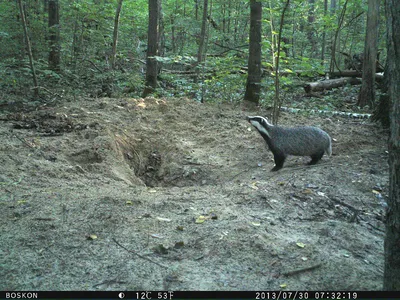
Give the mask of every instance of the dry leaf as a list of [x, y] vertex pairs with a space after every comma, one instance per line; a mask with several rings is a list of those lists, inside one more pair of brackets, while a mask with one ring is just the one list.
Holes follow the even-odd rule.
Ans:
[[159, 217], [157, 217], [157, 220], [167, 222], [171, 222], [171, 219]]
[[301, 248], [304, 248], [305, 246], [305, 244], [300, 242], [296, 243], [297, 246]]
[[253, 182], [250, 187], [256, 190], [260, 189], [256, 186], [258, 182], [256, 181], [257, 182]]
[[93, 234], [90, 235], [86, 237], [88, 238], [86, 239], [90, 240], [94, 240], [98, 238], [97, 235]]
[[198, 224], [199, 224], [203, 223], [206, 219], [206, 217], [204, 216], [200, 216], [196, 219], [195, 223]]
[[154, 238], [163, 238], [161, 235], [157, 234], [151, 234], [150, 236]]

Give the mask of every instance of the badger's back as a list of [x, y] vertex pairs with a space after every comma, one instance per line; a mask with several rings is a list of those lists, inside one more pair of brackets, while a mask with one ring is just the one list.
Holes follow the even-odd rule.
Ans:
[[305, 156], [309, 156], [325, 152], [329, 155], [331, 155], [331, 138], [326, 132], [316, 127], [309, 126], [291, 127], [293, 128], [277, 126], [271, 126], [268, 131], [271, 143], [270, 147], [272, 146], [277, 151], [285, 155]]

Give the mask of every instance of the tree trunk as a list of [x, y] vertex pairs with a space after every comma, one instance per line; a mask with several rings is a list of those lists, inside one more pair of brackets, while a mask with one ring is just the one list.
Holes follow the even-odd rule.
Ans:
[[[226, 0], [224, 0], [222, 6], [222, 33], [225, 34], [226, 34], [226, 23], [227, 19], [226, 14], [227, 16]], [[224, 42], [221, 43], [224, 44]]]
[[[207, 33], [207, 22], [208, 4], [208, 0], [204, 0], [203, 5], [203, 13], [201, 31], [199, 41], [199, 46], [197, 56], [197, 63], [196, 76], [193, 81], [197, 83], [199, 75], [200, 75], [202, 64], [205, 60], [205, 45]], [[204, 101], [204, 89], [202, 92], [201, 99], [202, 104]]]
[[[324, 25], [322, 36], [321, 54], [321, 65], [325, 66], [324, 65], [325, 56], [326, 40], [326, 25]], [[324, 17], [326, 17], [327, 13], [328, 4], [328, 0], [324, 0]]]
[[308, 40], [311, 44], [311, 57], [316, 57], [316, 49], [317, 47], [315, 29], [314, 31], [315, 25], [314, 26], [315, 18], [315, 0], [308, 0], [309, 5], [308, 16], [308, 28], [307, 32]]
[[146, 74], [145, 88], [142, 94], [143, 98], [150, 94], [154, 92], [154, 91], [157, 86], [157, 62], [156, 57], [158, 53], [158, 34], [159, 10], [160, 6], [158, 2], [162, 0], [149, 0], [148, 6], [149, 8], [149, 13], [148, 36], [148, 43], [146, 65], [147, 65]]
[[250, 36], [248, 66], [248, 74], [245, 95], [243, 100], [248, 101], [258, 105], [260, 97], [261, 85], [261, 38], [262, 16], [262, 5], [261, 1], [254, 0], [250, 0]]
[[195, 4], [195, 19], [197, 22], [198, 18], [198, 13], [199, 1], [201, 0], [194, 0]]
[[204, 60], [204, 52], [206, 36], [207, 15], [208, 7], [208, 0], [204, 0], [203, 7], [203, 14], [201, 30], [199, 42], [199, 46], [198, 50], [197, 61], [199, 64], [203, 62]]
[[[160, 0], [158, 3], [159, 6], [158, 13], [159, 18], [158, 23], [158, 51], [157, 49], [158, 56], [163, 57], [165, 53], [165, 40], [164, 21], [162, 9], [162, 1]], [[157, 62], [157, 74], [159, 74], [161, 69], [162, 69], [162, 62]]]
[[48, 60], [48, 64], [50, 69], [54, 71], [60, 71], [60, 38], [59, 15], [59, 0], [49, 0], [48, 5], [48, 16], [49, 38], [49, 48], [50, 48]]
[[387, 38], [387, 51], [388, 66], [387, 70], [388, 86], [388, 93], [391, 105], [390, 120], [389, 159], [389, 181], [390, 185], [389, 192], [388, 207], [386, 219], [385, 256], [384, 279], [383, 290], [393, 290], [400, 291], [400, 84], [400, 51], [400, 1], [396, 0], [386, 0]]
[[120, 15], [123, 0], [119, 0], [118, 3], [115, 15], [114, 24], [113, 39], [112, 50], [111, 65], [112, 69], [115, 69], [116, 57], [117, 48], [118, 38], [118, 31]]
[[270, 23], [269, 21], [270, 27], [271, 37], [270, 41], [272, 57], [272, 65], [275, 70], [276, 67], [276, 47], [277, 49], [276, 34], [274, 18], [274, 12], [272, 7], [272, 3], [273, 2], [269, 1], [269, 9], [268, 9], [270, 17]]
[[[339, 47], [338, 43], [340, 42], [339, 35], [344, 21], [344, 17], [346, 12], [347, 6], [349, 0], [345, 0], [338, 22], [338, 24], [333, 40], [331, 51], [330, 72], [332, 72], [335, 70], [335, 66], [340, 72], [339, 65], [336, 59], [336, 51]], [[336, 1], [331, 0], [331, 13], [335, 13]]]
[[279, 68], [281, 44], [281, 40], [284, 21], [285, 13], [289, 6], [291, 0], [287, 0], [281, 15], [280, 23], [280, 27], [279, 31], [277, 48], [278, 50], [276, 62], [275, 73], [275, 95], [273, 111], [273, 124], [277, 124], [278, 122], [279, 114], [281, 106], [280, 92], [279, 73]]
[[32, 52], [31, 46], [30, 42], [26, 23], [25, 14], [22, 2], [22, 0], [18, 0], [18, 3], [20, 11], [21, 19], [23, 27], [28, 54], [30, 63], [30, 67], [32, 72], [34, 87], [34, 96], [36, 99], [39, 95], [39, 89], [35, 69]]
[[71, 60], [70, 62], [73, 67], [74, 71], [75, 70], [78, 54], [80, 51], [79, 43], [78, 28], [78, 23], [76, 17], [74, 21], [73, 30], [72, 47], [72, 53]]
[[[175, 37], [175, 16], [174, 18], [175, 13], [172, 13], [170, 16], [171, 35], [171, 39], [172, 53], [175, 54], [176, 54], [176, 47], [175, 42], [176, 44]], [[175, 9], [176, 11], [176, 8]]]
[[357, 106], [364, 107], [365, 105], [369, 105], [369, 107], [373, 107], [375, 100], [375, 78], [376, 68], [377, 48], [378, 32], [379, 12], [380, 0], [368, 0], [368, 7], [367, 22], [365, 44], [364, 48], [363, 71], [362, 84], [358, 99]]

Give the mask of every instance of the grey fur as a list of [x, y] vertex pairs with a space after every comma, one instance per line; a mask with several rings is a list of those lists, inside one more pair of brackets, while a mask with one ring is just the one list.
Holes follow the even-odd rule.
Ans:
[[316, 127], [309, 126], [291, 127], [275, 126], [269, 123], [267, 119], [259, 116], [250, 116], [246, 118], [259, 132], [267, 143], [274, 156], [276, 165], [273, 170], [279, 170], [283, 165], [284, 160], [288, 155], [303, 156], [311, 156], [312, 159], [310, 164], [314, 164], [326, 153], [330, 156], [332, 153], [332, 144], [330, 136], [324, 131]]

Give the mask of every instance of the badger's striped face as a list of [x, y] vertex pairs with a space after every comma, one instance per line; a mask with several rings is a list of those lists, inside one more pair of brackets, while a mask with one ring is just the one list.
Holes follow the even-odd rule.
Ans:
[[248, 116], [247, 119], [258, 131], [262, 134], [262, 133], [269, 137], [270, 135], [268, 131], [268, 126], [272, 126], [271, 125], [266, 118], [259, 116]]

